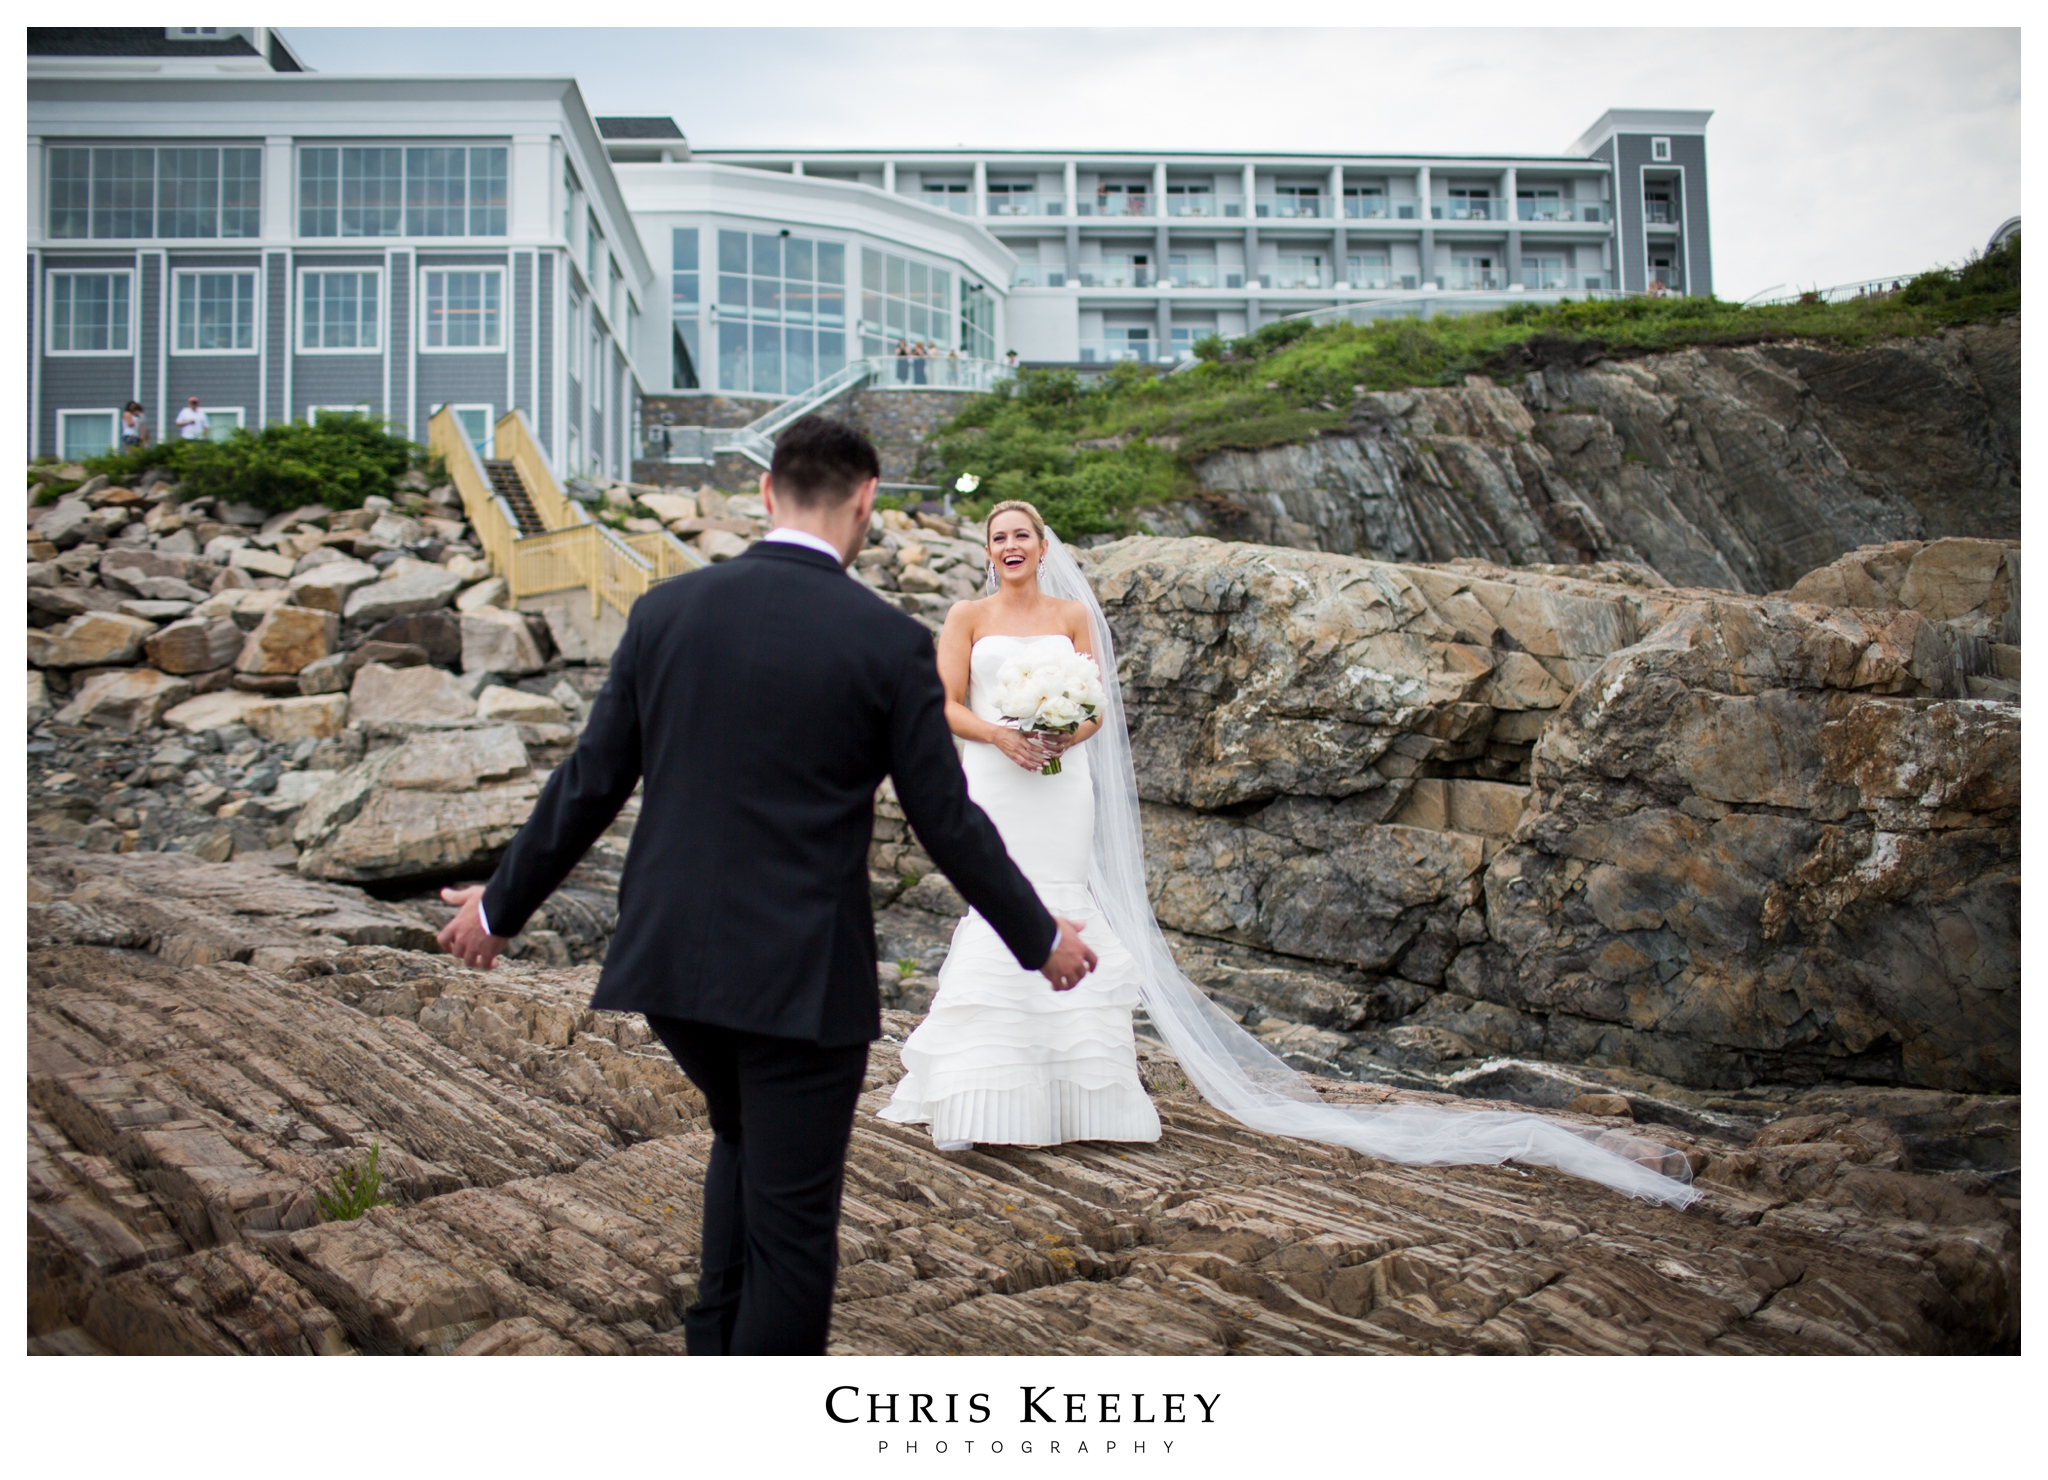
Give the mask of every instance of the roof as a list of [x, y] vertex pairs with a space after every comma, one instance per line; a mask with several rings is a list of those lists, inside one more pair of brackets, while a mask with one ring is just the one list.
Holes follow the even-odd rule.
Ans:
[[213, 36], [172, 37], [165, 27], [27, 27], [26, 54], [31, 57], [154, 57], [158, 58], [263, 57], [274, 71], [301, 71], [306, 69], [274, 30], [265, 36], [266, 49], [260, 49], [244, 28], [220, 28], [221, 34]]
[[683, 132], [671, 117], [626, 117], [615, 116], [595, 118], [601, 136], [606, 139], [684, 139]]

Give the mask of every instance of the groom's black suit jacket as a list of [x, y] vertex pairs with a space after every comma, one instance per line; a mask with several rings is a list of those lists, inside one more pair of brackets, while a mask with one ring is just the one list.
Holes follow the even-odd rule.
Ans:
[[880, 1035], [873, 924], [866, 862], [875, 789], [888, 774], [914, 831], [936, 864], [1028, 968], [1049, 956], [1057, 929], [984, 813], [967, 796], [927, 630], [874, 596], [827, 555], [792, 544], [761, 542], [733, 561], [658, 586], [637, 602], [577, 750], [551, 777], [485, 890], [484, 909], [493, 933], [514, 935], [616, 816], [644, 776], [645, 789], [620, 888], [619, 918], [592, 1006], [603, 1010], [643, 1012], [826, 1046], [868, 1042]]

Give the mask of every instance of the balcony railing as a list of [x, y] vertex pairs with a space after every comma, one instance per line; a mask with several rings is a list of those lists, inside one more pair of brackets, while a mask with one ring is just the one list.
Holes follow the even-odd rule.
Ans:
[[1261, 197], [1256, 200], [1256, 216], [1265, 219], [1325, 219], [1334, 217], [1333, 203], [1328, 197], [1316, 196], [1275, 195], [1268, 197]]
[[1644, 205], [1644, 222], [1649, 225], [1670, 225], [1675, 226], [1679, 224], [1679, 210], [1676, 202], [1665, 200], [1645, 200]]
[[1083, 264], [1080, 270], [1080, 279], [1082, 287], [1105, 288], [1148, 288], [1157, 285], [1157, 270], [1150, 265], [1115, 263]]
[[1034, 192], [1007, 192], [1002, 194], [990, 194], [987, 198], [987, 211], [990, 216], [1034, 216], [1042, 214], [1063, 214], [1064, 200], [1041, 201]]
[[1261, 286], [1284, 290], [1320, 290], [1328, 286], [1324, 274], [1320, 269], [1282, 269], [1269, 274], [1261, 274]]
[[1432, 219], [1454, 221], [1498, 221], [1507, 219], [1505, 201], [1494, 199], [1452, 198], [1432, 201], [1431, 212]]
[[1240, 267], [1222, 267], [1215, 264], [1172, 265], [1168, 270], [1167, 281], [1175, 288], [1211, 289], [1218, 288], [1241, 289], [1244, 285], [1244, 272]]
[[973, 199], [972, 193], [951, 191], [924, 191], [919, 198], [926, 204], [961, 215], [973, 215]]
[[1651, 267], [1649, 274], [1650, 282], [1661, 285], [1664, 290], [1671, 292], [1684, 292], [1683, 270], [1675, 267]]
[[1420, 202], [1412, 198], [1391, 200], [1381, 195], [1347, 195], [1344, 200], [1344, 216], [1353, 219], [1413, 220], [1419, 217]]
[[999, 362], [976, 359], [885, 355], [865, 359], [869, 372], [868, 388], [876, 390], [940, 389], [987, 392], [1000, 380], [1015, 373]]
[[1019, 263], [1013, 272], [1012, 287], [1025, 287], [1061, 288], [1067, 286], [1068, 274], [1064, 264], [1029, 263]]
[[1478, 291], [1503, 289], [1506, 284], [1505, 273], [1499, 269], [1454, 269], [1436, 276], [1437, 287], [1447, 291]]
[[1396, 276], [1386, 268], [1351, 271], [1346, 276], [1346, 286], [1355, 290], [1394, 290], [1398, 288], [1412, 288], [1416, 285], [1414, 275]]
[[1607, 220], [1606, 203], [1594, 201], [1579, 201], [1542, 197], [1531, 199], [1525, 198], [1517, 201], [1517, 218], [1522, 221], [1603, 223]]
[[1079, 359], [1081, 363], [1108, 363], [1124, 361], [1154, 362], [1159, 356], [1159, 350], [1155, 340], [1082, 340], [1079, 345]]
[[1242, 218], [1244, 214], [1244, 199], [1241, 195], [1215, 194], [1208, 192], [1176, 193], [1170, 190], [1166, 198], [1166, 214], [1170, 217], [1207, 219]]
[[1081, 216], [1104, 217], [1143, 217], [1152, 215], [1151, 195], [1141, 192], [1100, 192], [1092, 198], [1083, 197], [1077, 200], [1077, 214]]
[[1575, 269], [1557, 268], [1532, 268], [1524, 266], [1520, 274], [1521, 286], [1530, 291], [1560, 291], [1599, 290], [1611, 286], [1606, 281], [1608, 274], [1599, 271], [1583, 272]]

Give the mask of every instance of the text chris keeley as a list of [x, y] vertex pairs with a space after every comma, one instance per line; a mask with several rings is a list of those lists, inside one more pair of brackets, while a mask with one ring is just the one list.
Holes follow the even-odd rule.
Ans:
[[[1018, 1421], [1024, 1424], [1089, 1425], [1213, 1424], [1221, 1394], [1058, 1391], [1051, 1385], [1041, 1388], [1026, 1384], [1019, 1391]], [[824, 1399], [827, 1416], [839, 1424], [980, 1424], [990, 1422], [994, 1415], [991, 1394], [865, 1392], [855, 1385], [845, 1384], [830, 1388]]]

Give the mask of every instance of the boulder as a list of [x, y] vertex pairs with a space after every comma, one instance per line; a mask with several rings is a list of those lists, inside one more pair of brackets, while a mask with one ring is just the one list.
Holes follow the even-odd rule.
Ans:
[[523, 615], [496, 607], [481, 607], [460, 617], [462, 640], [461, 665], [465, 673], [488, 672], [516, 676], [540, 671], [547, 662]]
[[348, 667], [350, 654], [333, 654], [308, 665], [297, 674], [300, 692], [307, 695], [345, 692], [351, 676]]
[[143, 596], [151, 594], [136, 583], [147, 580], [169, 580], [184, 584], [193, 581], [201, 563], [194, 557], [144, 549], [121, 549], [108, 552], [101, 560], [98, 569], [102, 581], [109, 586]]
[[250, 710], [266, 702], [261, 696], [230, 690], [198, 695], [166, 711], [162, 720], [166, 726], [190, 734], [225, 728], [242, 723]]
[[488, 721], [545, 724], [562, 724], [568, 719], [562, 707], [550, 698], [499, 685], [490, 685], [483, 689], [476, 700], [476, 714], [479, 719]]
[[66, 707], [55, 715], [58, 723], [89, 725], [135, 733], [156, 724], [167, 709], [187, 699], [192, 691], [189, 681], [146, 668], [100, 674], [86, 680]]
[[417, 644], [374, 640], [363, 643], [345, 655], [345, 676], [350, 682], [361, 668], [374, 662], [394, 668], [412, 667], [426, 664], [430, 661], [426, 650]]
[[[350, 597], [356, 592], [378, 581], [378, 572], [370, 565], [324, 549], [303, 557], [288, 584], [291, 601], [299, 606], [338, 614], [344, 611]], [[307, 566], [305, 562], [314, 560], [318, 554], [328, 554], [330, 559]]]
[[415, 646], [424, 652], [427, 660], [437, 666], [452, 668], [460, 665], [462, 648], [461, 620], [452, 612], [437, 611], [392, 619], [370, 629], [366, 634], [366, 643], [375, 642]]
[[342, 773], [329, 769], [309, 769], [301, 771], [286, 771], [279, 779], [276, 786], [268, 799], [274, 808], [287, 809], [302, 806]]
[[358, 722], [397, 721], [449, 721], [473, 719], [476, 714], [476, 702], [458, 677], [444, 670], [429, 666], [399, 668], [373, 663], [358, 670], [349, 693], [350, 712]]
[[242, 713], [241, 721], [262, 738], [275, 743], [288, 743], [306, 739], [326, 740], [341, 734], [349, 718], [350, 700], [340, 692], [308, 696], [264, 699]]
[[370, 537], [394, 548], [412, 545], [425, 538], [425, 529], [419, 520], [392, 511], [380, 515], [367, 532]]
[[680, 521], [696, 518], [699, 514], [697, 502], [693, 497], [686, 495], [654, 493], [641, 493], [637, 500], [665, 525], [672, 525]]
[[251, 575], [287, 579], [294, 573], [295, 557], [274, 551], [250, 547], [237, 548], [231, 553], [228, 563], [232, 568], [248, 571]]
[[340, 641], [340, 622], [334, 612], [283, 604], [270, 611], [246, 639], [236, 664], [239, 673], [273, 675], [297, 674], [312, 663], [330, 655]]
[[404, 744], [377, 752], [321, 789], [304, 807], [294, 830], [302, 876], [355, 882], [479, 874], [486, 872], [524, 822], [539, 792], [522, 747], [509, 726], [417, 736]]
[[231, 618], [192, 616], [162, 628], [145, 640], [144, 649], [150, 663], [163, 672], [182, 675], [209, 672], [232, 664], [242, 650], [244, 638], [240, 628]]
[[509, 584], [502, 577], [490, 576], [463, 590], [457, 598], [455, 604], [459, 612], [468, 613], [491, 607], [508, 607], [511, 601]]
[[50, 634], [50, 643], [41, 656], [40, 666], [58, 668], [123, 666], [138, 661], [144, 642], [156, 629], [152, 622], [115, 612], [92, 611], [74, 617]]
[[30, 668], [26, 672], [27, 698], [27, 724], [31, 729], [48, 716], [50, 709], [47, 681], [40, 669]]
[[441, 567], [402, 559], [394, 562], [377, 582], [361, 587], [348, 596], [344, 611], [351, 622], [366, 624], [419, 613], [431, 612], [449, 604], [463, 583], [459, 577]]
[[153, 622], [169, 622], [179, 620], [189, 615], [196, 603], [185, 600], [163, 600], [131, 599], [120, 603], [118, 610], [124, 614]]
[[694, 545], [708, 559], [715, 562], [734, 558], [744, 553], [748, 543], [735, 533], [720, 529], [704, 530], [694, 536]]
[[45, 626], [58, 625], [84, 613], [100, 611], [114, 612], [119, 610], [123, 598], [119, 592], [78, 586], [60, 586], [55, 588], [31, 587], [27, 594], [27, 607], [30, 621]]
[[85, 540], [92, 529], [93, 509], [85, 499], [73, 496], [63, 499], [40, 514], [32, 526], [37, 539], [67, 550]]

